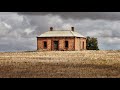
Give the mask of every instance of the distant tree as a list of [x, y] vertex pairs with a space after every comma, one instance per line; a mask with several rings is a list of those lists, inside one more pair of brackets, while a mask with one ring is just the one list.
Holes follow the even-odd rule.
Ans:
[[97, 38], [91, 37], [88, 36], [86, 42], [86, 46], [87, 50], [99, 50], [98, 45], [98, 43]]

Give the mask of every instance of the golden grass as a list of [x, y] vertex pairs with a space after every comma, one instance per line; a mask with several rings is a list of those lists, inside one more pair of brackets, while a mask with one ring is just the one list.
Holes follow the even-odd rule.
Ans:
[[4, 53], [0, 53], [0, 78], [120, 78], [120, 51], [118, 50], [114, 51], [53, 51], [35, 52], [22, 52]]

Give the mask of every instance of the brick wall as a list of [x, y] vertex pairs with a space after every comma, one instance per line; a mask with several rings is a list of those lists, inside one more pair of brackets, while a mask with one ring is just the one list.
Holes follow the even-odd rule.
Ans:
[[[86, 51], [86, 39], [84, 38], [80, 38], [80, 50], [81, 50], [85, 49]], [[83, 43], [84, 41], [84, 45], [83, 47]]]
[[79, 38], [75, 37], [75, 50], [79, 51], [77, 50], [81, 49], [79, 47]]
[[[84, 42], [84, 49], [86, 49], [86, 39], [81, 38], [67, 37], [60, 37], [54, 38], [50, 37], [52, 38], [37, 38], [37, 50], [41, 49], [48, 50], [53, 50], [54, 48], [53, 42], [55, 41], [59, 41], [59, 50], [71, 50], [69, 51], [75, 50], [79, 50], [83, 49], [83, 48], [82, 44], [83, 46], [82, 42]], [[47, 49], [44, 49], [44, 41], [48, 42], [47, 43]], [[65, 48], [65, 41], [68, 41], [68, 48]]]
[[[78, 50], [76, 51], [81, 50], [86, 50], [86, 39], [84, 38], [77, 38], [76, 36], [75, 41], [75, 50]], [[84, 46], [83, 44], [84, 41]]]
[[49, 38], [37, 38], [37, 50], [42, 49], [44, 49], [44, 41], [48, 42], [47, 43], [47, 49], [45, 50], [51, 50], [51, 39]]

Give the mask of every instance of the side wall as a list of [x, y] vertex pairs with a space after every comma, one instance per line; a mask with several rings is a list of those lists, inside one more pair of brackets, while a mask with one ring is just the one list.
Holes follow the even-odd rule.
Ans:
[[[76, 36], [75, 41], [75, 50], [77, 51], [82, 50], [86, 50], [86, 38], [77, 38]], [[83, 44], [84, 41], [84, 46]]]
[[[86, 50], [86, 38], [80, 38], [80, 50]], [[83, 44], [84, 41], [84, 46]]]

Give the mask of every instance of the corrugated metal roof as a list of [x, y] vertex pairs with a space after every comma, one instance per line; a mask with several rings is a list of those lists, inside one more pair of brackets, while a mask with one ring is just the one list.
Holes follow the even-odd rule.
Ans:
[[44, 33], [37, 37], [85, 37], [77, 32], [70, 30], [54, 30], [52, 31], [48, 31]]

